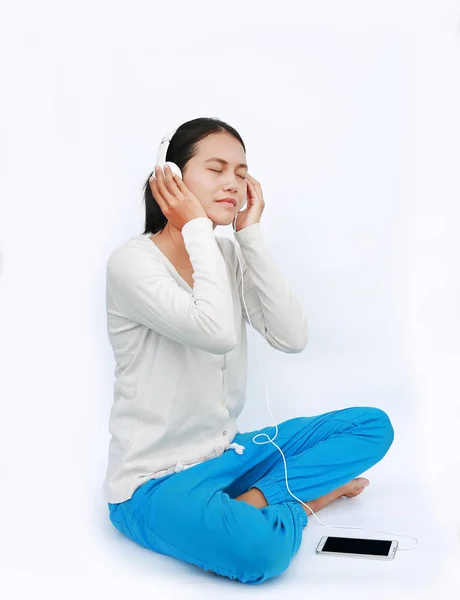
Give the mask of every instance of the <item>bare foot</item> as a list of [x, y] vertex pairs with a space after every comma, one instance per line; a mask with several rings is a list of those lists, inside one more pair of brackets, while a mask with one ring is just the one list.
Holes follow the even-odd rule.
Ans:
[[354, 479], [337, 490], [338, 491], [342, 490], [341, 497], [343, 496], [350, 497], [354, 497], [360, 494], [370, 483], [368, 479], [361, 477], [359, 477]]
[[[315, 500], [304, 502], [309, 505], [315, 513], [323, 508], [335, 500], [340, 497], [354, 497], [360, 494], [370, 483], [368, 479], [361, 477], [357, 477], [343, 486]], [[312, 511], [302, 504], [303, 507], [307, 515], [311, 515]]]

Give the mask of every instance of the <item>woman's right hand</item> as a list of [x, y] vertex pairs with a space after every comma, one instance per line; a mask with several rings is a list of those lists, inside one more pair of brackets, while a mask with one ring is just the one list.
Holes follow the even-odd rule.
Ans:
[[148, 179], [151, 189], [153, 195], [164, 215], [173, 226], [180, 231], [185, 224], [191, 220], [200, 217], [207, 217], [207, 213], [195, 195], [189, 190], [180, 177], [175, 174], [166, 166], [163, 173], [163, 168], [156, 169], [152, 179]]

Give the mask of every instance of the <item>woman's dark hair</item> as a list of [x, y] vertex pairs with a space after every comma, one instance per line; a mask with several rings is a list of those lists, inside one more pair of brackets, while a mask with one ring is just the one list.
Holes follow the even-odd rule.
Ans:
[[[177, 164], [183, 174], [186, 163], [196, 154], [198, 142], [210, 135], [215, 133], [226, 132], [236, 138], [242, 145], [245, 152], [246, 150], [243, 140], [235, 129], [226, 123], [216, 118], [198, 118], [184, 123], [178, 127], [171, 140], [166, 155], [165, 160]], [[145, 213], [145, 227], [143, 235], [149, 233], [153, 234], [162, 231], [167, 223], [167, 219], [153, 196], [148, 177], [143, 189], [144, 193]]]

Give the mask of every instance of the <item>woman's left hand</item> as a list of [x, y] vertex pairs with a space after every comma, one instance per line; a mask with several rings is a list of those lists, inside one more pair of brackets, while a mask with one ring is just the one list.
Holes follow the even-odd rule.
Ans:
[[238, 212], [237, 215], [235, 230], [239, 231], [244, 228], [259, 222], [261, 218], [265, 205], [261, 187], [258, 181], [248, 174], [246, 175], [247, 191], [247, 205], [245, 209]]

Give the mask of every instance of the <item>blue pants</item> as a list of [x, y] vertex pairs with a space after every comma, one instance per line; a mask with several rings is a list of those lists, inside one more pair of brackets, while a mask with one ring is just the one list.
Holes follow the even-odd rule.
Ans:
[[[281, 453], [265, 436], [255, 438], [257, 442], [268, 442], [261, 446], [251, 440], [257, 433], [265, 433], [272, 439], [276, 432], [274, 425], [259, 430], [236, 434], [233, 442], [246, 446], [242, 455], [231, 449], [218, 456], [183, 471], [147, 481], [138, 488], [130, 499], [118, 504], [108, 504], [112, 524], [133, 541], [158, 553], [168, 555], [226, 577], [250, 584], [259, 584], [282, 573], [299, 549], [308, 519], [303, 506], [290, 495], [286, 487], [284, 463]], [[274, 440], [285, 455], [289, 488], [296, 497], [307, 503], [337, 489], [373, 466], [384, 457], [393, 441], [393, 427], [386, 413], [375, 407], [351, 407], [314, 416], [292, 418], [278, 425], [278, 435]], [[253, 487], [259, 488], [269, 505], [261, 509], [234, 499]]]

